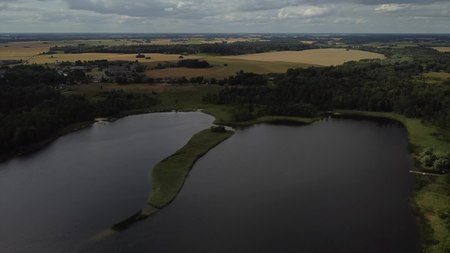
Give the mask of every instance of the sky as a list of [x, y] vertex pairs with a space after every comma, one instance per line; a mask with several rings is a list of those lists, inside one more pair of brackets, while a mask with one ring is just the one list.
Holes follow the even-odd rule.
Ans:
[[0, 0], [0, 33], [56, 32], [122, 33], [450, 33], [450, 1], [418, 0], [257, 0]]

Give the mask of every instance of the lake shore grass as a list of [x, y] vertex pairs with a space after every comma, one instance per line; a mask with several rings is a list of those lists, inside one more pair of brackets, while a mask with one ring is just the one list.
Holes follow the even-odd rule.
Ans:
[[285, 125], [303, 125], [310, 124], [320, 119], [318, 118], [297, 117], [295, 116], [277, 116], [273, 115], [275, 116], [267, 116], [259, 117], [253, 120], [238, 122], [225, 122], [222, 124], [237, 127], [244, 127], [253, 125], [258, 124], [264, 124]]
[[[412, 202], [414, 208], [421, 228], [421, 232], [423, 247], [427, 253], [445, 253], [450, 252], [450, 174], [436, 176], [432, 176], [416, 175], [416, 190]], [[338, 110], [335, 114], [350, 117], [369, 117], [393, 120], [401, 123], [407, 130], [411, 149], [410, 151], [415, 158], [424, 148], [430, 147], [438, 153], [448, 153], [450, 150], [450, 133], [446, 130], [442, 129], [417, 119], [409, 118], [395, 113], [358, 111]]]
[[207, 153], [210, 150], [234, 134], [232, 131], [220, 132], [214, 132], [209, 129], [206, 129], [194, 135], [186, 145], [173, 154], [156, 165], [153, 169], [153, 185], [151, 194], [148, 201], [150, 205], [160, 209], [166, 206], [172, 202], [181, 189], [189, 172], [197, 160]]

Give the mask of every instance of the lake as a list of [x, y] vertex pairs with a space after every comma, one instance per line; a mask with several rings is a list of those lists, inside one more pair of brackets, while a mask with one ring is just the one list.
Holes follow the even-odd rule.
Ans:
[[158, 162], [185, 144], [192, 134], [210, 126], [212, 118], [200, 113], [168, 113], [132, 116], [107, 125], [99, 125], [62, 137], [46, 148], [32, 155], [0, 164], [0, 248], [5, 252], [244, 252], [351, 252], [380, 253], [399, 252], [420, 253], [418, 229], [410, 204], [414, 181], [409, 172], [413, 164], [407, 150], [407, 134], [404, 128], [395, 123], [342, 119], [329, 119], [306, 126], [285, 126], [261, 124], [237, 130], [236, 134], [209, 152], [196, 163], [180, 193], [172, 204], [145, 220], [124, 231], [103, 240], [90, 240], [91, 236], [134, 213], [144, 206], [151, 186], [150, 169]]
[[160, 113], [132, 116], [104, 125], [98, 124], [91, 127], [62, 137], [38, 152], [0, 164], [0, 249], [1, 253], [18, 252], [67, 252], [75, 250], [96, 233], [131, 215], [144, 206], [151, 188], [151, 170], [154, 165], [186, 144], [193, 134], [211, 126], [214, 118], [205, 114], [197, 113]]
[[290, 126], [258, 125], [237, 131], [235, 135], [211, 151], [196, 164], [190, 174], [182, 191], [171, 205], [148, 219], [117, 235], [82, 248], [80, 252], [250, 252], [336, 252], [393, 253], [403, 252], [420, 253], [418, 228], [409, 203], [413, 192], [413, 177], [409, 172], [413, 164], [407, 150], [407, 134], [404, 128], [394, 123], [359, 120], [329, 119], [311, 125], [298, 127]]

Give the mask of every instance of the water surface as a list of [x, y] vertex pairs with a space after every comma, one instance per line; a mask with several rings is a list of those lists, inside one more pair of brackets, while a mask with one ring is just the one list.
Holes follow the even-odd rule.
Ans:
[[193, 134], [210, 126], [214, 118], [201, 113], [160, 113], [127, 117], [106, 125], [97, 125], [62, 137], [40, 151], [28, 156], [14, 159], [0, 164], [0, 253], [34, 252], [62, 252], [77, 251], [94, 234], [133, 214], [145, 205], [151, 185], [151, 168], [158, 162], [173, 153], [187, 142]]
[[412, 176], [408, 172], [411, 167], [411, 161], [407, 151], [407, 133], [400, 125], [363, 121], [332, 119], [303, 127], [260, 125], [237, 131], [235, 135], [211, 151], [194, 166], [182, 191], [171, 205], [148, 219], [117, 235], [78, 250], [81, 252], [227, 252], [252, 252], [359, 253], [396, 253], [400, 252], [419, 253], [418, 229], [410, 205], [413, 186]]

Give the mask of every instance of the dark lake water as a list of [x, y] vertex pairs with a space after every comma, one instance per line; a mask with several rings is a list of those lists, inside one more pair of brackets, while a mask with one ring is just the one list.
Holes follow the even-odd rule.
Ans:
[[127, 117], [106, 125], [97, 125], [60, 138], [47, 147], [36, 153], [0, 164], [0, 253], [33, 252], [76, 252], [91, 236], [138, 211], [146, 202], [151, 185], [151, 168], [158, 162], [173, 153], [187, 142], [193, 134], [212, 125], [213, 117], [200, 113], [162, 113]]
[[286, 126], [258, 125], [239, 131], [232, 137], [211, 151], [195, 165], [182, 191], [171, 205], [148, 219], [119, 234], [81, 249], [80, 252], [246, 252], [295, 252], [396, 253], [400, 252], [419, 253], [418, 229], [409, 204], [413, 186], [413, 178], [408, 172], [412, 165], [407, 150], [407, 135], [405, 129], [395, 124], [337, 119], [332, 119], [311, 125], [299, 127]]
[[198, 113], [190, 114], [159, 114], [130, 117], [106, 126], [96, 126], [62, 138], [35, 155], [0, 165], [0, 252], [171, 252], [249, 252], [362, 253], [419, 252], [418, 229], [409, 204], [413, 189], [413, 178], [408, 172], [412, 165], [407, 150], [407, 135], [405, 129], [395, 124], [338, 119], [332, 119], [301, 127], [289, 126], [258, 125], [241, 130], [199, 160], [191, 172], [182, 191], [171, 205], [149, 218], [114, 236], [98, 241], [86, 240], [97, 229], [107, 227], [133, 213], [145, 203], [150, 185], [149, 168], [183, 145], [193, 133], [207, 127], [213, 119]]

